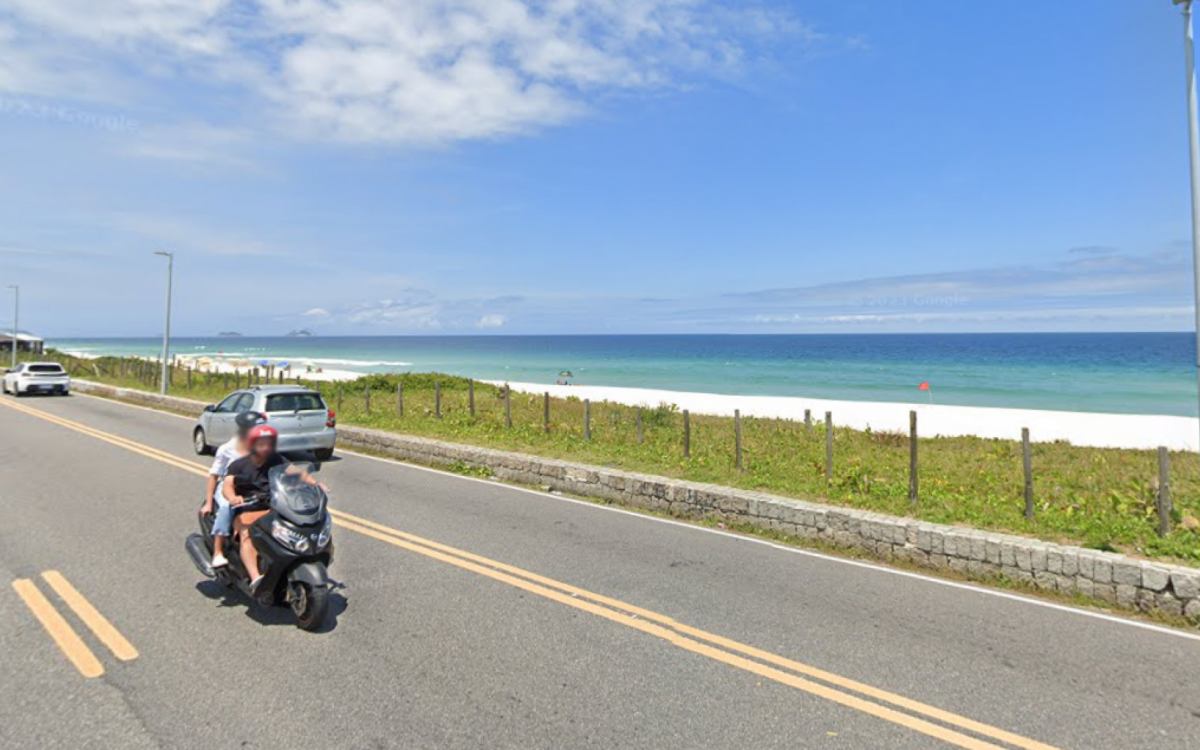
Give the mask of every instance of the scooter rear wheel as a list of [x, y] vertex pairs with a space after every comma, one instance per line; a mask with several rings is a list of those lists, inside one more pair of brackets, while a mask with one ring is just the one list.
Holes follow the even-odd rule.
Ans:
[[326, 620], [329, 604], [329, 588], [325, 586], [314, 587], [306, 583], [296, 581], [293, 585], [290, 605], [297, 618], [297, 627], [307, 631], [313, 631], [323, 626]]

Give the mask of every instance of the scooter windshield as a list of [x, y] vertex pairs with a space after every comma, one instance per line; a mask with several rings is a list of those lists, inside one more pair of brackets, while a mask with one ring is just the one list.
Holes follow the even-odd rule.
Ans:
[[294, 524], [303, 525], [311, 525], [320, 521], [323, 516], [327, 499], [324, 491], [315, 482], [315, 468], [309, 463], [289, 463], [272, 468], [269, 473], [272, 508]]

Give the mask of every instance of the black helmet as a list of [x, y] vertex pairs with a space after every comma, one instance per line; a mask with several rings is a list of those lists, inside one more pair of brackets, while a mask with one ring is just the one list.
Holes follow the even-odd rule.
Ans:
[[266, 416], [258, 412], [250, 411], [246, 411], [238, 414], [235, 419], [238, 435], [244, 438], [254, 427], [267, 422]]

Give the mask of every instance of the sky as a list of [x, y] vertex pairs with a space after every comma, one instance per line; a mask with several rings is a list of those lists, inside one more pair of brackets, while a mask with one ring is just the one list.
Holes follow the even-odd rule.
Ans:
[[[1012, 2], [805, 0], [8, 0], [0, 8], [0, 286], [21, 285], [21, 328], [51, 337], [160, 335], [166, 270], [158, 249], [175, 252], [174, 332], [185, 335], [274, 335], [305, 327], [319, 334], [764, 333], [1189, 330], [1193, 320], [1184, 63], [1181, 14], [1168, 0], [1069, 0]], [[0, 327], [11, 327], [11, 294], [0, 295]]]

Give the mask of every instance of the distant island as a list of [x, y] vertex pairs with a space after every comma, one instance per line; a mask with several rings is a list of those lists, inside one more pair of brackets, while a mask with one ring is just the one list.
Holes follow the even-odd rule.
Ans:
[[222, 331], [217, 334], [218, 337], [241, 337], [244, 335], [239, 332], [233, 331]]
[[292, 337], [305, 337], [312, 336], [315, 334], [313, 332], [307, 329], [298, 329], [292, 331], [287, 334], [287, 336]]

